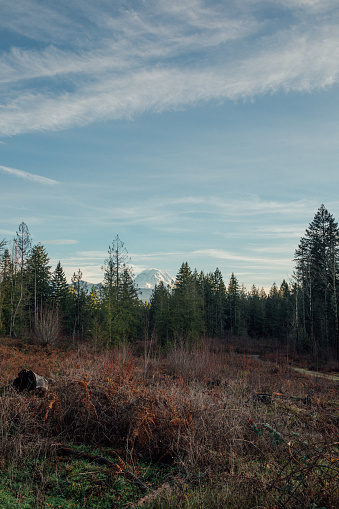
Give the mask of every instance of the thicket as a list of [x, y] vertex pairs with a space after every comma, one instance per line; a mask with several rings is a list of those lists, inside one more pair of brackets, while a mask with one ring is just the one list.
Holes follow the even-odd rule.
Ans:
[[[326, 378], [310, 377], [292, 372], [283, 356], [272, 362], [263, 362], [251, 356], [236, 353], [235, 343], [202, 341], [193, 346], [183, 342], [172, 346], [166, 357], [156, 350], [143, 356], [133, 354], [129, 344], [99, 352], [83, 348], [65, 351], [19, 343], [9, 340], [0, 344], [1, 395], [0, 400], [1, 457], [0, 504], [3, 508], [87, 508], [176, 507], [184, 509], [207, 508], [212, 509], [254, 507], [286, 509], [336, 509], [339, 496], [338, 384]], [[33, 392], [18, 393], [8, 385], [24, 362], [49, 380], [49, 391], [43, 395]]]
[[3, 252], [0, 263], [0, 334], [12, 336], [31, 335], [38, 342], [55, 344], [61, 336], [72, 337], [73, 341], [91, 337], [96, 345], [111, 345], [121, 341], [135, 341], [147, 338], [166, 346], [183, 338], [191, 340], [203, 337], [224, 337], [234, 335], [254, 337], [274, 337], [295, 350], [311, 352], [315, 363], [339, 357], [338, 294], [339, 284], [339, 235], [337, 223], [322, 204], [295, 251], [295, 270], [290, 282], [283, 281], [280, 285], [273, 284], [268, 294], [254, 285], [248, 292], [233, 273], [226, 285], [219, 269], [207, 274], [191, 269], [187, 262], [182, 263], [172, 288], [161, 283], [156, 286], [148, 303], [140, 301], [124, 243], [116, 236], [108, 250], [108, 256], [104, 263], [104, 282], [88, 292], [80, 268], [68, 284], [60, 261], [52, 273], [46, 249], [40, 244], [32, 246], [27, 224], [21, 224], [10, 248], [6, 248], [6, 240], [0, 241], [0, 247]]

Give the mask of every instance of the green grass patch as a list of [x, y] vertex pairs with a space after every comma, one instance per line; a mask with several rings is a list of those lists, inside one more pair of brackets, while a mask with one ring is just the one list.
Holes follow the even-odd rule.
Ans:
[[[118, 474], [105, 465], [99, 465], [87, 460], [58, 456], [54, 457], [40, 456], [25, 459], [16, 464], [10, 464], [3, 469], [0, 481], [0, 509], [41, 509], [50, 508], [73, 509], [110, 509], [114, 507], [123, 508], [138, 500], [142, 495], [144, 491], [129, 479], [125, 479], [124, 473]], [[145, 484], [156, 481], [160, 483], [164, 473], [152, 465], [144, 465], [137, 468], [139, 474]], [[103, 451], [84, 446], [77, 450], [95, 455], [103, 455]], [[107, 455], [110, 460], [115, 461]]]

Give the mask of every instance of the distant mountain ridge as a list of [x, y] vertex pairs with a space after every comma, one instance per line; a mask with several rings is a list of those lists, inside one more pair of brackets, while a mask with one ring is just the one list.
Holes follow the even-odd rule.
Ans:
[[[143, 271], [135, 277], [134, 281], [136, 285], [139, 290], [139, 298], [145, 301], [150, 299], [152, 292], [156, 285], [158, 285], [162, 280], [165, 286], [169, 285], [171, 288], [174, 284], [175, 278], [173, 277], [167, 272], [159, 269], [151, 268]], [[89, 294], [91, 291], [94, 286], [98, 293], [102, 284], [103, 283], [89, 283], [83, 280], [83, 282], [87, 287]]]

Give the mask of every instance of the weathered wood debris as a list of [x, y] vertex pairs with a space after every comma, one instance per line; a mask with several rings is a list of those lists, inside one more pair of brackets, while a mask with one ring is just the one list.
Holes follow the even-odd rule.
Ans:
[[48, 381], [43, 377], [30, 370], [22, 369], [18, 374], [17, 378], [13, 381], [13, 385], [15, 389], [21, 392], [25, 390], [30, 391], [38, 389], [45, 391], [48, 390]]

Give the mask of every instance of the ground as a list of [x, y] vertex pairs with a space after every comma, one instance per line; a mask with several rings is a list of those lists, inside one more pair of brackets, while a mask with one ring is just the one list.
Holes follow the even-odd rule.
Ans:
[[[3, 338], [0, 343], [1, 409], [1, 462], [2, 472], [0, 502], [1, 508], [121, 508], [125, 507], [230, 508], [337, 508], [339, 499], [338, 479], [339, 475], [339, 386], [334, 374], [315, 376], [295, 371], [291, 357], [264, 342], [250, 343], [237, 339], [218, 341], [206, 340], [190, 345], [183, 343], [174, 345], [165, 352], [150, 344], [124, 345], [107, 350], [93, 349], [90, 344], [67, 344], [59, 348], [35, 346], [28, 341]], [[10, 385], [22, 368], [31, 369], [49, 380], [49, 389], [45, 392], [16, 392]]]

